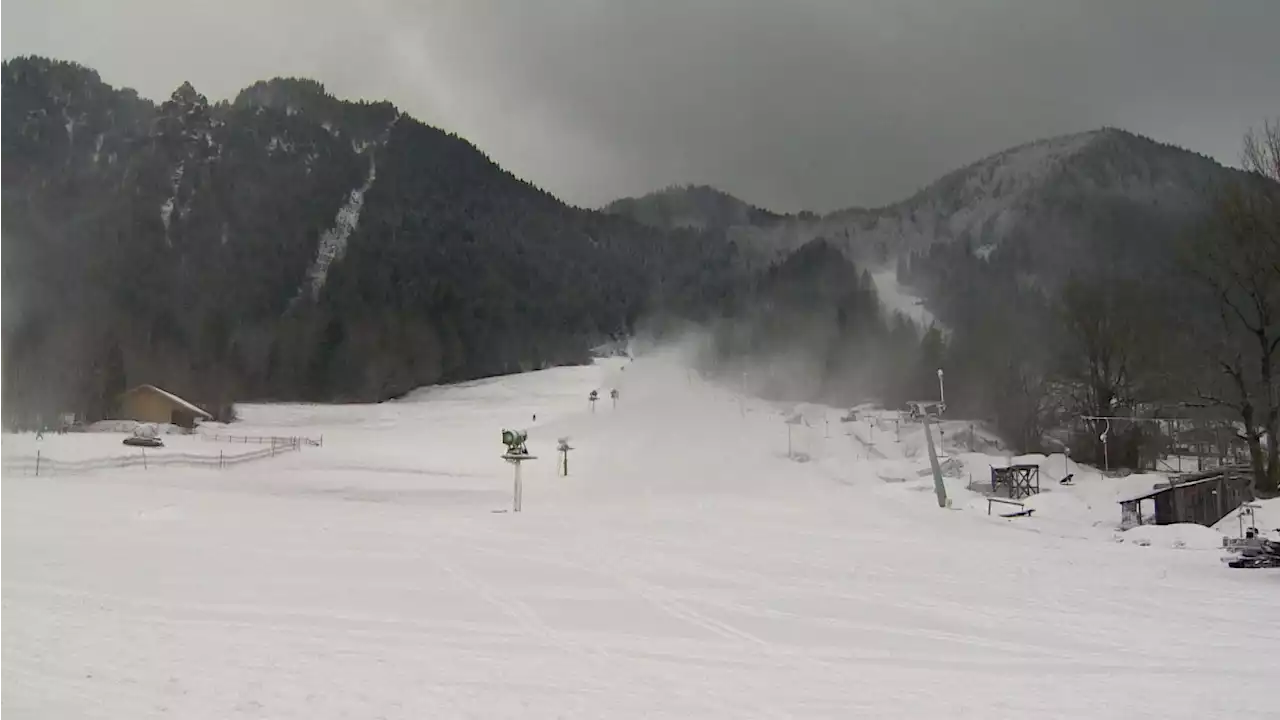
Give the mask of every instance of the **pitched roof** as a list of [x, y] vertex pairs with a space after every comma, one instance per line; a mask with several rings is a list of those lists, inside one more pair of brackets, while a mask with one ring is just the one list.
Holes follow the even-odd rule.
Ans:
[[153, 385], [145, 384], [133, 388], [122, 394], [127, 395], [142, 391], [151, 392], [160, 395], [175, 405], [179, 406], [195, 415], [208, 419], [212, 419], [212, 415], [206, 411], [187, 401], [175, 395]]
[[1167, 492], [1217, 481], [1225, 476], [1227, 480], [1238, 479], [1235, 475], [1242, 469], [1238, 467], [1228, 466], [1201, 473], [1189, 474], [1180, 477], [1172, 478], [1169, 484], [1162, 483], [1149, 491], [1117, 501], [1121, 505], [1153, 498]]

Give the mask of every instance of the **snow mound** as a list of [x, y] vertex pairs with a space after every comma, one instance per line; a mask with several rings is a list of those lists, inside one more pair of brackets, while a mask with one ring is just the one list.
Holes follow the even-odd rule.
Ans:
[[1036, 510], [1037, 516], [1068, 520], [1084, 525], [1090, 525], [1094, 520], [1094, 510], [1088, 502], [1074, 493], [1049, 491], [1043, 491], [1022, 501], [1027, 508]]
[[91, 423], [85, 426], [85, 432], [98, 433], [122, 433], [131, 434], [136, 432], [140, 426], [149, 426], [155, 429], [155, 434], [165, 435], [186, 434], [186, 430], [176, 425], [165, 423], [144, 423], [133, 420], [113, 420], [109, 419]]
[[1201, 525], [1188, 523], [1180, 523], [1160, 526], [1154, 525], [1139, 526], [1126, 531], [1119, 536], [1122, 541], [1139, 545], [1185, 549], [1208, 550], [1221, 548], [1223, 535], [1217, 531]]
[[[1251, 524], [1260, 530], [1265, 537], [1280, 537], [1280, 497], [1262, 500], [1256, 500], [1248, 504], [1254, 507], [1254, 513]], [[1216, 524], [1215, 528], [1233, 537], [1240, 533], [1240, 522], [1239, 517], [1240, 507], [1228, 514]]]

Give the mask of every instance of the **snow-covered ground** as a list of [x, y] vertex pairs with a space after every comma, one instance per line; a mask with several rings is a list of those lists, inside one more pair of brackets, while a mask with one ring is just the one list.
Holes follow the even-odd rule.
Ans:
[[[668, 354], [616, 361], [430, 389], [381, 406], [243, 406], [239, 434], [325, 436], [324, 446], [229, 470], [115, 470], [76, 476], [3, 478], [3, 698], [6, 717], [219, 718], [671, 717], [1134, 718], [1272, 717], [1277, 713], [1280, 572], [1229, 569], [1199, 544], [1116, 542], [1119, 498], [1157, 478], [1107, 479], [1075, 466], [1077, 485], [1059, 488], [1062, 456], [1042, 459], [1043, 492], [1030, 518], [988, 517], [982, 496], [965, 489], [1006, 458], [967, 450], [963, 423], [944, 424], [942, 443], [953, 509], [938, 509], [918, 428], [873, 411], [842, 424], [840, 410], [749, 402], [695, 379]], [[508, 513], [513, 474], [499, 458], [503, 427], [528, 427], [535, 459], [525, 467], [524, 513]], [[554, 445], [559, 436], [571, 436], [570, 477], [557, 477]], [[786, 417], [798, 410], [808, 423], [791, 426], [792, 451], [808, 461], [788, 460]], [[603, 391], [593, 414], [585, 399], [592, 388]]]
[[888, 314], [900, 313], [924, 328], [936, 323], [936, 319], [925, 307], [922, 300], [898, 283], [896, 273], [892, 267], [874, 272], [872, 278], [879, 300]]

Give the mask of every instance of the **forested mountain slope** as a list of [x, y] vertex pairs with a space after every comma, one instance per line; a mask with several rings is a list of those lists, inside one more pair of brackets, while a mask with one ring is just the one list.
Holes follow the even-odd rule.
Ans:
[[734, 246], [715, 232], [659, 231], [610, 215], [573, 208], [500, 168], [468, 142], [407, 116], [390, 104], [337, 101], [315, 82], [282, 78], [253, 85], [232, 101], [211, 103], [186, 83], [159, 105], [106, 84], [88, 67], [38, 58], [17, 58], [3, 65], [3, 308], [5, 411], [9, 417], [74, 410], [98, 415], [125, 384], [152, 382], [211, 405], [243, 398], [380, 399], [425, 384], [583, 360], [591, 344], [629, 330], [646, 311], [702, 307], [715, 301], [734, 272]]
[[[700, 201], [708, 193], [677, 189], [609, 206], [647, 222], [663, 207], [681, 207], [683, 222], [723, 230], [756, 263], [782, 258], [816, 239], [826, 240], [864, 268], [893, 268], [899, 285], [921, 297], [949, 334], [941, 363], [949, 369], [949, 405], [960, 415], [992, 419], [1017, 446], [1033, 450], [1049, 427], [1063, 427], [1080, 414], [1165, 412], [1186, 415], [1215, 373], [1194, 346], [1216, 341], [1222, 307], [1194, 276], [1213, 231], [1214, 209], [1226, 190], [1245, 181], [1245, 174], [1199, 155], [1114, 128], [1106, 129], [1037, 141], [998, 153], [948, 174], [903, 201], [881, 208], [851, 208], [823, 216], [723, 213], [717, 207], [754, 207], [740, 200], [719, 198], [715, 205]], [[1199, 339], [1187, 345], [1191, 326]]]

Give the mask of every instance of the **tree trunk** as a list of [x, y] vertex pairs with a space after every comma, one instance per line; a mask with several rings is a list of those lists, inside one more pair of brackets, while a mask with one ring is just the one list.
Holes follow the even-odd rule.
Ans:
[[1259, 476], [1259, 489], [1266, 494], [1274, 496], [1280, 489], [1280, 444], [1277, 440], [1276, 429], [1274, 425], [1270, 431], [1265, 474]]
[[1261, 446], [1259, 434], [1251, 429], [1245, 434], [1250, 453], [1252, 473], [1252, 479], [1250, 483], [1250, 495], [1256, 499], [1260, 490], [1264, 490], [1266, 468], [1263, 450]]
[[[1267, 496], [1274, 496], [1280, 493], [1280, 410], [1273, 405], [1267, 413], [1266, 424], [1262, 433], [1253, 433], [1257, 438], [1258, 449], [1255, 451], [1251, 442], [1251, 452], [1256, 455], [1253, 463], [1257, 482], [1257, 489]], [[1264, 433], [1267, 440], [1264, 459], [1264, 452], [1261, 446], [1261, 437]]]

